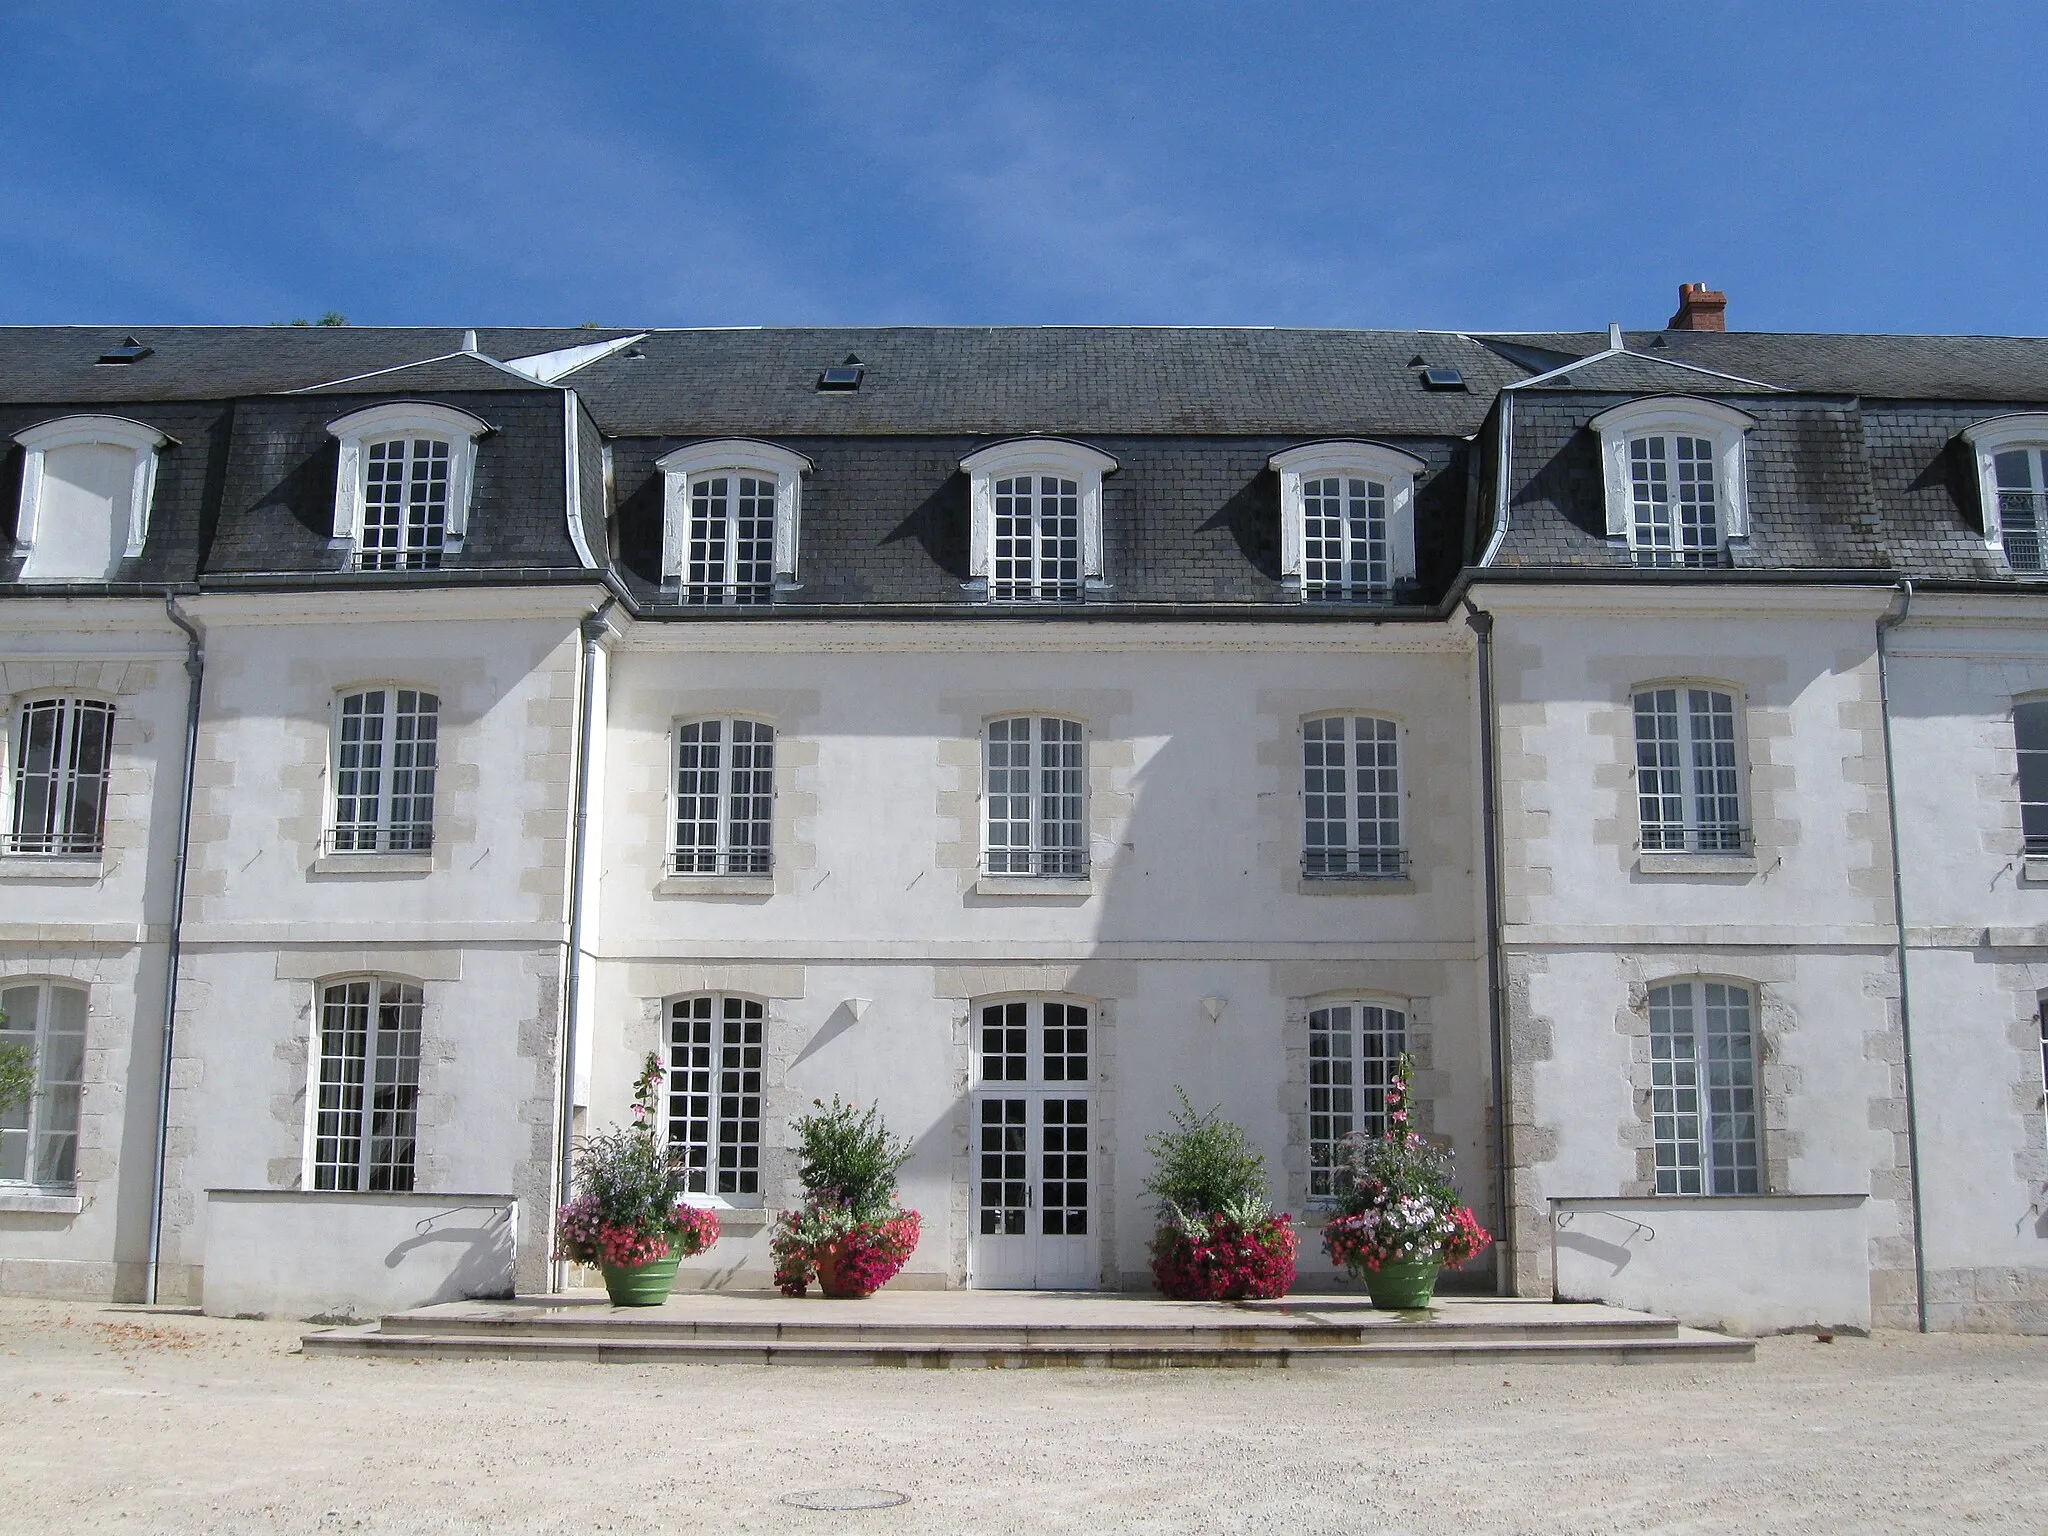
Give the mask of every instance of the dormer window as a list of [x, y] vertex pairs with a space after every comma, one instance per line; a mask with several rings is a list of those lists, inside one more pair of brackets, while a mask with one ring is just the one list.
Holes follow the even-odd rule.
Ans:
[[670, 600], [707, 605], [770, 603], [777, 588], [795, 585], [802, 476], [813, 467], [805, 456], [770, 444], [747, 440], [725, 440], [690, 445], [662, 457], [656, 465], [664, 477], [663, 592]]
[[486, 423], [462, 410], [420, 401], [375, 406], [329, 423], [328, 430], [340, 443], [333, 538], [352, 551], [351, 564], [365, 572], [438, 569], [445, 555], [459, 550], [466, 536], [478, 439], [492, 429]]
[[1601, 440], [1607, 537], [1623, 542], [1637, 565], [1676, 567], [1712, 567], [1727, 564], [1729, 541], [1749, 537], [1743, 444], [1755, 417], [1715, 402], [1687, 397], [1657, 397], [1629, 402], [1595, 416], [1590, 424]]
[[1994, 418], [1973, 425], [1961, 434], [1973, 453], [1986, 546], [2002, 552], [2011, 571], [2034, 575], [2048, 570], [2048, 413], [2022, 413]]
[[992, 602], [1075, 602], [1102, 586], [1102, 479], [1117, 468], [1117, 460], [1086, 445], [1061, 439], [1033, 438], [994, 444], [962, 459], [961, 467], [970, 477], [971, 532], [970, 574], [979, 593]]
[[1415, 578], [1414, 495], [1416, 477], [1426, 466], [1422, 459], [1384, 444], [1346, 441], [1313, 443], [1277, 454], [1268, 462], [1281, 478], [1282, 575], [1289, 588], [1307, 602], [1388, 602]]
[[16, 533], [16, 552], [26, 557], [19, 576], [22, 581], [104, 581], [113, 579], [122, 560], [142, 554], [152, 504], [159, 450], [174, 441], [156, 429], [126, 418], [88, 415], [63, 418], [22, 431], [14, 439], [25, 451]]

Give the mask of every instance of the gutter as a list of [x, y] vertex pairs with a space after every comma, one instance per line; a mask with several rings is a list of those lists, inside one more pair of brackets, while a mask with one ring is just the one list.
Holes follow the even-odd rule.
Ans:
[[[581, 642], [577, 769], [573, 787], [574, 803], [570, 857], [568, 953], [566, 957], [561, 1055], [558, 1067], [560, 1094], [557, 1136], [556, 1205], [566, 1204], [571, 1194], [573, 1167], [572, 1147], [577, 1043], [579, 1024], [584, 936], [586, 851], [588, 840], [592, 743], [595, 727], [594, 691], [597, 656], [602, 638], [609, 628], [607, 616], [618, 600], [609, 595], [579, 623]], [[561, 1260], [551, 1262], [551, 1291], [561, 1291], [563, 1277]], [[550, 1212], [549, 1232], [554, 1225]]]
[[162, 589], [167, 616], [187, 637], [188, 702], [179, 815], [174, 861], [172, 902], [167, 947], [153, 1178], [146, 1264], [146, 1298], [151, 1305], [159, 1304], [159, 1267], [166, 1188], [166, 1167], [179, 973], [197, 745], [205, 657], [201, 632], [180, 613], [172, 589]]
[[1507, 1125], [1506, 1066], [1506, 986], [1501, 901], [1501, 880], [1492, 642], [1495, 617], [1463, 597], [1467, 625], [1477, 637], [1482, 810], [1483, 826], [1491, 1083], [1493, 1103], [1492, 1154], [1500, 1202], [1496, 1283], [1499, 1295], [1513, 1295], [1514, 1240]]
[[1910, 578], [1896, 583], [1902, 600], [1896, 614], [1888, 611], [1877, 619], [1875, 627], [1882, 729], [1885, 752], [1887, 806], [1891, 844], [1892, 886], [1897, 943], [1899, 1010], [1907, 1132], [1911, 1205], [1911, 1230], [1914, 1258], [1917, 1329], [1923, 1334], [1929, 1332], [1925, 1247], [1922, 1213], [1921, 1162], [1912, 1042], [1908, 944], [1901, 864], [1896, 759], [1893, 739], [1886, 634], [1904, 624], [1911, 610], [1915, 588]]

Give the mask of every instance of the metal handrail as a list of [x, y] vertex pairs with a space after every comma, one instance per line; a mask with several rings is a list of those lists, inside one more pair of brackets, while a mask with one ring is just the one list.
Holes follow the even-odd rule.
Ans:
[[323, 836], [322, 847], [325, 854], [401, 855], [432, 853], [433, 837], [431, 825], [330, 827]]
[[668, 874], [677, 878], [733, 876], [766, 876], [772, 874], [772, 852], [766, 849], [716, 850], [680, 849], [671, 854]]
[[1391, 880], [1407, 878], [1411, 872], [1410, 853], [1404, 848], [1331, 848], [1304, 851], [1301, 862], [1302, 878], [1314, 880], [1353, 881]]
[[[983, 856], [981, 875], [991, 878], [1044, 879], [1087, 879], [1090, 874], [1090, 864], [1086, 850], [1038, 850], [1011, 849], [990, 851]], [[1023, 860], [1023, 867], [1014, 867], [1012, 860]]]
[[1666, 853], [1696, 855], [1749, 855], [1754, 853], [1753, 829], [1746, 825], [1727, 824], [1679, 825], [1672, 824], [1644, 828], [1636, 846], [1639, 853]]

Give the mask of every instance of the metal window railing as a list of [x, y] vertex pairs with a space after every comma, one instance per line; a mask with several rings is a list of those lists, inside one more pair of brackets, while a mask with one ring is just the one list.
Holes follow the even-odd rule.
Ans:
[[2016, 571], [2039, 573], [2044, 570], [2044, 534], [2048, 534], [2048, 491], [2001, 490], [1999, 500], [2002, 544], [2009, 566]]
[[1381, 880], [1406, 878], [1412, 872], [1409, 852], [1402, 848], [1328, 848], [1305, 850], [1302, 859], [1303, 878], [1315, 880]]
[[982, 872], [985, 876], [1001, 878], [1087, 879], [1090, 873], [1089, 859], [1085, 849], [1001, 849], [988, 851], [983, 858]]
[[1304, 583], [1302, 593], [1304, 601], [1326, 603], [1343, 603], [1363, 605], [1390, 604], [1396, 600], [1396, 589], [1392, 584], [1380, 585], [1359, 585], [1348, 588], [1338, 583]]
[[98, 831], [50, 831], [6, 834], [0, 840], [0, 846], [9, 855], [28, 857], [98, 857], [103, 851], [103, 837]]
[[727, 583], [677, 583], [673, 581], [662, 588], [661, 601], [686, 606], [735, 606], [768, 605], [773, 601], [773, 584], [766, 582]]
[[1727, 823], [1698, 825], [1663, 824], [1644, 827], [1638, 846], [1638, 852], [1655, 853], [1746, 855], [1754, 852], [1753, 834], [1750, 827]]
[[772, 853], [767, 849], [714, 850], [710, 849], [681, 849], [672, 854], [669, 873], [677, 877], [766, 876], [772, 874]]
[[410, 854], [431, 852], [433, 844], [432, 826], [423, 824], [365, 825], [329, 828], [323, 839], [323, 851], [330, 854]]

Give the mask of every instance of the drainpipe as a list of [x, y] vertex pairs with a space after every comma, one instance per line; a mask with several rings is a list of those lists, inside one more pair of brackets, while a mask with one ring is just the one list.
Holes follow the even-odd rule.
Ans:
[[172, 902], [167, 945], [154, 1167], [146, 1265], [146, 1298], [151, 1305], [159, 1304], [159, 1266], [166, 1187], [166, 1166], [178, 982], [198, 731], [201, 707], [204, 655], [201, 633], [179, 611], [174, 594], [168, 588], [163, 593], [168, 618], [187, 638], [188, 699], [180, 806], [174, 861]]
[[1926, 1261], [1922, 1213], [1921, 1163], [1912, 1044], [1907, 930], [1901, 864], [1896, 762], [1893, 738], [1886, 641], [1887, 635], [1906, 621], [1915, 594], [1911, 579], [1902, 579], [1898, 584], [1901, 601], [1896, 614], [1888, 610], [1876, 622], [1876, 647], [1886, 771], [1886, 792], [1892, 855], [1892, 881], [1900, 989], [1899, 1006], [1910, 1181], [1911, 1227], [1915, 1269], [1917, 1326], [1920, 1333], [1928, 1332]]
[[[572, 1150], [576, 1052], [579, 1021], [585, 903], [584, 870], [588, 832], [592, 743], [595, 726], [594, 692], [598, 647], [608, 628], [606, 617], [618, 600], [610, 594], [579, 625], [582, 642], [577, 769], [573, 787], [574, 805], [570, 860], [570, 912], [560, 1075], [556, 1204], [564, 1204], [570, 1198], [573, 1168]], [[551, 1265], [551, 1291], [561, 1291], [564, 1267], [558, 1258]]]
[[1505, 983], [1501, 917], [1500, 868], [1492, 643], [1494, 615], [1477, 607], [1468, 594], [1463, 600], [1467, 624], [1477, 638], [1482, 808], [1483, 824], [1491, 1084], [1494, 1107], [1491, 1148], [1501, 1204], [1499, 1230], [1496, 1235], [1497, 1289], [1501, 1295], [1513, 1294], [1514, 1241], [1507, 1132]]

